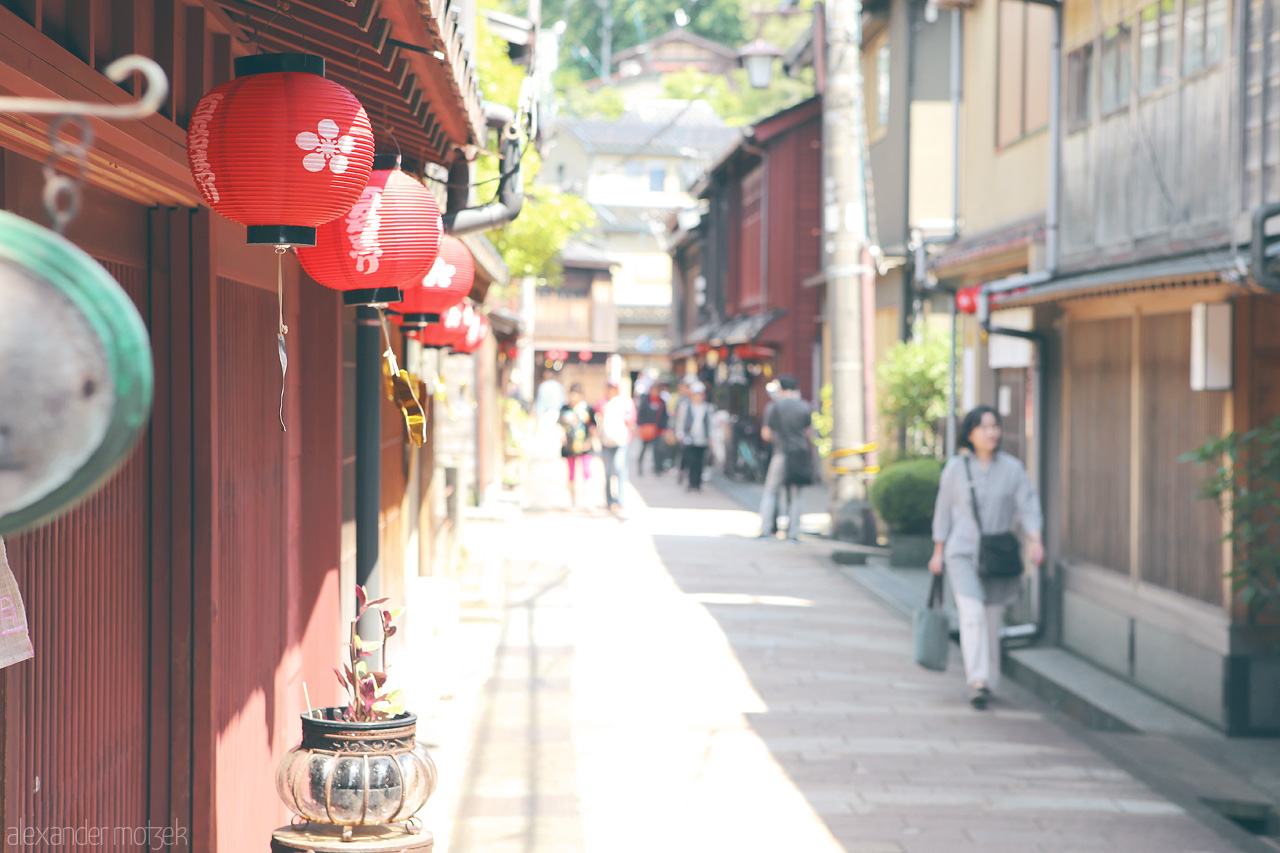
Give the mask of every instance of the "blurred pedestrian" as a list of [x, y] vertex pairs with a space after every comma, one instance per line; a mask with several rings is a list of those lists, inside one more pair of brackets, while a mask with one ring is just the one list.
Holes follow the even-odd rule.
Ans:
[[564, 387], [553, 370], [545, 369], [542, 374], [542, 380], [536, 391], [534, 407], [535, 415], [540, 418], [549, 413], [554, 413], [558, 415], [566, 403], [566, 395]]
[[636, 473], [641, 474], [646, 453], [650, 454], [654, 474], [662, 473], [660, 446], [669, 421], [666, 403], [661, 394], [661, 387], [656, 383], [652, 383], [637, 404], [637, 421], [638, 437], [642, 443], [638, 453]]
[[577, 507], [579, 483], [589, 481], [590, 475], [589, 459], [597, 427], [597, 414], [584, 399], [582, 386], [576, 383], [571, 386], [566, 403], [560, 411], [559, 422], [563, 435], [561, 454], [567, 464], [570, 499], [571, 506]]
[[[603, 462], [606, 509], [612, 510], [615, 506], [622, 510], [623, 504], [623, 494], [627, 478], [626, 454], [632, 438], [632, 429], [636, 420], [635, 408], [631, 398], [620, 393], [619, 383], [615, 380], [609, 380], [606, 387], [606, 397], [599, 416], [600, 430], [601, 456]], [[613, 483], [615, 476], [617, 480], [616, 492]]]
[[[1015, 554], [1007, 559], [993, 558], [992, 546], [1008, 551], [998, 537], [1008, 537], [1016, 523], [1030, 540], [1030, 560], [1038, 566], [1044, 559], [1041, 509], [1037, 494], [1020, 460], [1000, 450], [1001, 428], [999, 413], [989, 406], [978, 406], [964, 417], [957, 441], [963, 452], [950, 459], [942, 472], [933, 521], [934, 552], [929, 564], [930, 571], [949, 579], [959, 615], [961, 647], [971, 703], [978, 710], [986, 707], [999, 682], [1001, 657], [1000, 628], [1006, 606], [1016, 601], [1022, 590], [1020, 552], [1012, 538]], [[983, 548], [984, 538], [998, 540]], [[1012, 566], [1009, 571], [1002, 570], [1001, 564]]]
[[[678, 381], [676, 393], [671, 400], [668, 407], [677, 427], [682, 421], [686, 408], [689, 404], [689, 391], [692, 379], [688, 376], [684, 376]], [[677, 485], [685, 485], [688, 469], [688, 457], [682, 444], [678, 450], [677, 467]]]
[[[800, 472], [796, 470], [788, 471], [788, 455], [793, 454], [791, 469], [799, 468], [799, 454], [811, 452], [812, 411], [808, 403], [801, 398], [797, 378], [788, 374], [778, 378], [779, 389], [769, 407], [761, 431], [761, 437], [772, 444], [773, 452], [766, 475], [760, 511], [761, 531], [758, 538], [774, 538], [777, 509], [782, 493], [786, 493], [789, 505], [788, 540], [798, 541], [802, 506], [798, 486], [788, 485], [788, 480], [795, 480]], [[808, 464], [811, 477], [812, 467], [811, 460]]]
[[711, 422], [712, 408], [706, 400], [706, 388], [700, 381], [696, 381], [688, 386], [689, 397], [676, 421], [676, 427], [685, 462], [688, 467], [688, 491], [701, 491], [705, 458], [711, 439]]

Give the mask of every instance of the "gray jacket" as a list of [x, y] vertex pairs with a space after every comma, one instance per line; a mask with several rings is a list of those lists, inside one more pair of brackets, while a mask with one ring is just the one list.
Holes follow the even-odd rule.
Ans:
[[990, 580], [978, 577], [977, 562], [980, 536], [964, 460], [968, 459], [981, 517], [982, 532], [988, 534], [1019, 530], [1023, 534], [1040, 533], [1043, 523], [1040, 504], [1033, 485], [1020, 461], [1009, 454], [997, 451], [989, 466], [983, 466], [976, 457], [965, 453], [949, 460], [943, 470], [933, 518], [933, 540], [945, 543], [944, 562], [954, 593], [980, 599], [990, 604], [1007, 604], [1017, 600], [1021, 587], [1021, 578]]

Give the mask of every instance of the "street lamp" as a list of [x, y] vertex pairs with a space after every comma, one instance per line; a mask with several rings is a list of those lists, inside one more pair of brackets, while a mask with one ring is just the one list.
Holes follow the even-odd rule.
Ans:
[[771, 85], [773, 63], [776, 58], [780, 58], [783, 54], [776, 46], [761, 38], [757, 38], [740, 49], [737, 54], [737, 58], [742, 66], [746, 68], [750, 85], [755, 89], [765, 89]]

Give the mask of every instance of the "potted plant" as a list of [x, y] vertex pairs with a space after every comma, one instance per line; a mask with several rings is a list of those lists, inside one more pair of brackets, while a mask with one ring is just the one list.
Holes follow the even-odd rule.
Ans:
[[1231, 543], [1234, 565], [1228, 573], [1236, 599], [1238, 620], [1262, 635], [1270, 634], [1268, 641], [1273, 652], [1280, 650], [1280, 536], [1280, 418], [1270, 423], [1243, 433], [1237, 432], [1211, 439], [1200, 447], [1180, 457], [1180, 462], [1201, 464], [1211, 468], [1198, 496], [1216, 503], [1230, 521], [1230, 529], [1221, 539]]
[[918, 458], [896, 462], [885, 467], [871, 484], [869, 496], [873, 507], [890, 530], [890, 566], [907, 567], [917, 568], [926, 566], [932, 553], [933, 545], [931, 533], [933, 513], [939, 487], [942, 464], [933, 458]]
[[[424, 747], [416, 741], [416, 715], [404, 710], [401, 691], [387, 688], [386, 642], [398, 630], [394, 624], [404, 608], [387, 609], [385, 598], [368, 602], [365, 588], [357, 586], [357, 615], [350, 625], [346, 665], [334, 669], [349, 698], [345, 706], [315, 709], [302, 714], [302, 743], [284, 756], [276, 776], [278, 794], [292, 812], [309, 822], [342, 826], [348, 838], [352, 827], [406, 823], [421, 809], [437, 785], [436, 767]], [[358, 620], [371, 610], [378, 614], [382, 640], [370, 642], [357, 633]], [[376, 653], [382, 669], [370, 668]]]

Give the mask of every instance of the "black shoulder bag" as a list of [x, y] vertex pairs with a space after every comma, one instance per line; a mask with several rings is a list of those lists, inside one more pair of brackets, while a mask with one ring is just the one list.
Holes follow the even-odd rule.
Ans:
[[1011, 532], [988, 534], [983, 533], [975, 487], [972, 478], [969, 458], [965, 456], [964, 462], [972, 499], [974, 515], [980, 534], [980, 540], [978, 560], [978, 573], [980, 577], [998, 579], [1019, 577], [1024, 569], [1017, 536]]

